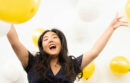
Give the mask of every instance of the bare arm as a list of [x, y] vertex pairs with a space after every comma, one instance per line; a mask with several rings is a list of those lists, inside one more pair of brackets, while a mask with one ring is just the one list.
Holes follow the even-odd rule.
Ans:
[[10, 31], [8, 32], [7, 37], [14, 51], [21, 62], [24, 68], [27, 66], [28, 62], [28, 53], [27, 49], [23, 46], [21, 42], [19, 41], [18, 36], [13, 24], [12, 23]]
[[93, 60], [97, 57], [104, 48], [110, 38], [115, 30], [119, 27], [122, 26], [128, 26], [128, 22], [126, 21], [122, 21], [122, 17], [120, 17], [119, 18], [118, 13], [115, 18], [114, 18], [112, 22], [108, 27], [99, 38], [96, 42], [92, 48], [93, 49], [89, 49], [91, 50], [85, 53], [84, 54], [82, 61], [81, 69], [82, 69], [87, 65]]

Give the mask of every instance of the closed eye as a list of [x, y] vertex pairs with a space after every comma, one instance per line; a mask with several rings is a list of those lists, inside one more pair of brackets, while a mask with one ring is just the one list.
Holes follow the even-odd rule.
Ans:
[[43, 39], [43, 41], [47, 41], [48, 40], [48, 36], [44, 36]]
[[58, 38], [56, 36], [52, 38]]
[[43, 39], [43, 41], [47, 41], [49, 39]]

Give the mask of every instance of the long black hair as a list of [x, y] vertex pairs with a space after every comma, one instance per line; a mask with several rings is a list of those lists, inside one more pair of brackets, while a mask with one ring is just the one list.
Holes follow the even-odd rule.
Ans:
[[49, 77], [47, 77], [47, 73], [50, 69], [50, 65], [47, 65], [51, 63], [50, 62], [51, 58], [49, 54], [46, 53], [43, 49], [42, 44], [43, 36], [48, 32], [53, 32], [57, 34], [60, 39], [61, 43], [61, 50], [58, 56], [58, 63], [62, 66], [63, 70], [65, 73], [64, 72], [65, 77], [71, 79], [71, 80], [75, 80], [78, 73], [82, 72], [79, 67], [78, 64], [79, 66], [78, 60], [73, 56], [68, 56], [68, 49], [66, 39], [64, 35], [60, 30], [56, 29], [51, 29], [53, 30], [46, 30], [40, 37], [38, 41], [38, 45], [39, 51], [36, 55], [37, 56], [39, 56], [39, 58], [37, 58], [37, 64], [35, 65], [35, 69], [37, 73], [42, 73], [44, 77], [44, 79], [49, 79]]

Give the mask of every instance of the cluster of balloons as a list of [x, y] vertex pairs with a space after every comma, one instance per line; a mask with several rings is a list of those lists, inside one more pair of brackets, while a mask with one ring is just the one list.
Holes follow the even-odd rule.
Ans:
[[[34, 16], [38, 9], [40, 4], [40, 0], [0, 0], [0, 36], [2, 36], [6, 34], [9, 30], [10, 24], [7, 24], [9, 23], [14, 24], [18, 24], [23, 23], [29, 20]], [[5, 21], [6, 22], [8, 23], [4, 23]], [[2, 22], [3, 20], [4, 22]]]
[[110, 63], [110, 68], [112, 72], [116, 75], [123, 75], [129, 72], [130, 70], [130, 63], [127, 58], [126, 58], [122, 56], [117, 56], [113, 58]]
[[[130, 70], [130, 63], [127, 58], [126, 58], [123, 56], [117, 56], [113, 58], [110, 63], [110, 68], [113, 73], [117, 75], [123, 75], [129, 72]], [[83, 69], [83, 77], [82, 78], [87, 80], [88, 79], [92, 76], [95, 70], [95, 66], [94, 62], [91, 62], [90, 64]]]
[[46, 29], [41, 28], [37, 28], [33, 30], [32, 35], [32, 40], [35, 46], [38, 47], [38, 40], [40, 36], [45, 30]]

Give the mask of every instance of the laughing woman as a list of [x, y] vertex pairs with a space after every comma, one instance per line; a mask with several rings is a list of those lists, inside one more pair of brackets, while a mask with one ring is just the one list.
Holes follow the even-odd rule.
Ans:
[[28, 77], [29, 83], [73, 83], [77, 76], [83, 69], [86, 66], [98, 56], [105, 46], [110, 38], [112, 34], [118, 27], [123, 26], [128, 26], [128, 22], [124, 21], [122, 21], [123, 18], [117, 15], [113, 20], [110, 25], [109, 25], [101, 36], [96, 42], [92, 48], [92, 49], [76, 58], [73, 56], [68, 56], [68, 51], [66, 39], [63, 33], [57, 29], [47, 30], [41, 35], [38, 41], [39, 53], [38, 51], [34, 57], [26, 48], [25, 48], [23, 44], [19, 41], [18, 36], [14, 27], [14, 25], [11, 25], [11, 29], [8, 33], [7, 36], [10, 43], [14, 51], [21, 62], [26, 71], [28, 75]]

